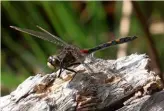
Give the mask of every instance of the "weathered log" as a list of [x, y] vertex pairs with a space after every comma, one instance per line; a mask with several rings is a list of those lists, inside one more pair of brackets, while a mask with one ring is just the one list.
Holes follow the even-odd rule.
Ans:
[[76, 74], [68, 71], [63, 71], [60, 78], [56, 78], [59, 71], [55, 73], [43, 75], [39, 74], [30, 77], [26, 79], [23, 83], [18, 86], [16, 90], [12, 92], [8, 95], [0, 98], [0, 109], [3, 111], [22, 111], [26, 110], [31, 111], [75, 111], [73, 110], [81, 111], [104, 110], [108, 111], [112, 111], [116, 110], [121, 111], [138, 111], [141, 109], [145, 110], [147, 104], [146, 103], [151, 97], [152, 92], [156, 92], [163, 88], [163, 86], [158, 75], [153, 72], [148, 70], [149, 58], [144, 54], [140, 55], [136, 54], [132, 54], [132, 55], [125, 57], [120, 58], [116, 60], [105, 60], [96, 58], [90, 61], [90, 59], [86, 60], [88, 65], [93, 71], [91, 72], [87, 71], [82, 65], [71, 67], [77, 72]]

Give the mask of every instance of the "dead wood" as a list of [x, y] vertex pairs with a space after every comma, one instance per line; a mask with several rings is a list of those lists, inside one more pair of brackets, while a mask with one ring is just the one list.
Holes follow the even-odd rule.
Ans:
[[[76, 72], [77, 70], [76, 76], [74, 73], [67, 71], [63, 71], [60, 78], [57, 77], [58, 72], [44, 75], [38, 74], [36, 76], [32, 76], [28, 78], [22, 83], [18, 86], [16, 90], [12, 92], [8, 95], [0, 98], [0, 107], [1, 111], [63, 111], [75, 111], [73, 110], [82, 111], [89, 111], [98, 110], [115, 111], [113, 110], [122, 111], [139, 111], [141, 110], [146, 111], [145, 108], [151, 108], [147, 106], [153, 106], [147, 101], [150, 100], [157, 102], [153, 99], [160, 96], [152, 96], [151, 94], [158, 91], [163, 88], [163, 86], [158, 75], [153, 72], [148, 70], [149, 58], [144, 54], [140, 55], [136, 54], [132, 54], [132, 55], [120, 58], [116, 60], [111, 60], [95, 59], [91, 61], [89, 58], [86, 62], [93, 71], [88, 74], [88, 71], [81, 65], [72, 67]], [[160, 102], [164, 104], [164, 99], [158, 99]], [[162, 90], [159, 94], [163, 93]], [[148, 102], [150, 104], [145, 104]]]

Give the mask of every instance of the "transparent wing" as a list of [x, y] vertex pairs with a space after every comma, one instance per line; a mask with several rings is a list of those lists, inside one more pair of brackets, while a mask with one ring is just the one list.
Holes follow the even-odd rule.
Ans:
[[89, 65], [84, 62], [84, 61], [86, 57], [85, 55], [81, 55], [80, 50], [79, 49], [75, 49], [77, 50], [72, 52], [72, 53], [74, 57], [79, 61], [77, 62], [80, 62], [88, 72], [88, 73], [90, 76], [92, 72], [93, 74], [93, 71]]
[[14, 29], [28, 34], [42, 39], [53, 43], [55, 44], [63, 47], [65, 45], [69, 45], [67, 43], [62, 40], [58, 37], [53, 35], [44, 29], [38, 26], [37, 27], [41, 30], [45, 32], [34, 31], [29, 29], [24, 29], [17, 27], [13, 26], [9, 26]]
[[38, 28], [49, 35], [53, 38], [61, 42], [66, 45], [68, 45], [68, 44], [58, 37], [52, 34], [46, 30], [39, 26], [37, 26]]

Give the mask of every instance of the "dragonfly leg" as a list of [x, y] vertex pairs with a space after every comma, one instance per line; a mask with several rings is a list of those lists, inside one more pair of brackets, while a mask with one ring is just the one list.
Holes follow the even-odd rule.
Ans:
[[65, 69], [72, 72], [77, 73], [77, 72], [72, 69], [67, 68], [63, 68]]
[[59, 78], [62, 72], [63, 66], [63, 62], [60, 62], [60, 71], [58, 77]]
[[76, 62], [71, 64], [70, 64], [66, 67], [71, 67], [72, 66], [82, 64], [78, 62]]
[[67, 70], [75, 73], [75, 75], [73, 75], [72, 80], [73, 80], [76, 75], [77, 72], [72, 69], [67, 68], [63, 68]]

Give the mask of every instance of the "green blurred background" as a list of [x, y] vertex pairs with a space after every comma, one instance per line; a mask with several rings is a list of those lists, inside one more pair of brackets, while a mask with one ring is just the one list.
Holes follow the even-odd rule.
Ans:
[[[100, 1], [92, 2], [70, 2], [48, 2], [40, 1], [34, 2], [24, 1], [20, 2], [2, 1], [1, 4], [1, 67], [1, 87], [2, 95], [8, 94], [13, 90], [23, 81], [28, 77], [36, 74], [41, 72], [49, 73], [53, 71], [45, 68], [48, 56], [54, 54], [58, 52], [58, 48], [53, 44], [48, 42], [28, 35], [14, 30], [9, 27], [11, 25], [34, 30], [38, 30], [35, 25], [39, 25], [53, 34], [58, 36], [68, 43], [76, 45], [81, 48], [90, 48], [113, 39], [121, 37], [120, 31], [120, 27], [121, 21], [123, 17], [123, 2], [98, 2]], [[164, 39], [164, 11], [163, 2], [135, 2], [139, 5], [139, 9], [132, 9], [132, 12], [129, 17], [128, 21], [130, 21], [129, 27], [127, 35], [135, 35], [139, 37], [139, 38], [132, 42], [129, 42], [127, 47], [125, 51], [127, 55], [134, 53], [144, 53], [155, 56], [158, 59], [150, 63], [153, 64], [158, 63], [157, 67], [151, 67], [159, 73], [159, 71], [155, 69], [160, 69], [162, 74], [164, 67], [164, 45], [163, 47]], [[94, 56], [106, 59], [116, 59], [118, 54], [120, 50], [118, 46], [115, 46], [102, 51], [97, 52]], [[145, 18], [145, 23], [148, 24], [148, 28], [151, 38], [152, 42], [150, 42], [143, 27], [145, 26], [140, 20], [141, 15], [137, 15], [134, 10], [140, 10]], [[157, 51], [155, 55], [152, 50]], [[126, 29], [126, 22], [125, 27], [123, 26], [124, 29]]]

